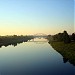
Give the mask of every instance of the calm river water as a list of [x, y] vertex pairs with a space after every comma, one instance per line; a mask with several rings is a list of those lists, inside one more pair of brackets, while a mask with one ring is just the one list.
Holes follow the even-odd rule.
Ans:
[[18, 45], [14, 47], [15, 46], [10, 45], [6, 47], [2, 46], [2, 48], [0, 48], [0, 75], [75, 75], [75, 66], [74, 66], [68, 62], [66, 63], [63, 62], [63, 58], [61, 54], [60, 54], [50, 46], [51, 45], [47, 43], [49, 42], [45, 39], [35, 39], [33, 40], [19, 44]]

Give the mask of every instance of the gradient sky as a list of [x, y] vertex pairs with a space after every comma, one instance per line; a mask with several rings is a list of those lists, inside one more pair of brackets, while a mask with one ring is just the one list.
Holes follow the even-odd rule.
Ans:
[[16, 34], [18, 35], [23, 34], [21, 35], [32, 34], [40, 33], [51, 34], [55, 34], [59, 32], [63, 32], [65, 30], [69, 31], [67, 32], [70, 33], [74, 32], [74, 0], [0, 0], [0, 35], [11, 35]]

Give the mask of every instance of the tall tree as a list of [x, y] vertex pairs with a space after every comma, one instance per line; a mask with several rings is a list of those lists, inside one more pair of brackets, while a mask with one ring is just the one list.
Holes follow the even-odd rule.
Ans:
[[75, 32], [74, 34], [73, 32], [71, 40], [72, 39], [74, 42], [75, 40]]
[[64, 30], [63, 35], [63, 39], [64, 43], [70, 43], [71, 41], [69, 36], [66, 30], [65, 32]]

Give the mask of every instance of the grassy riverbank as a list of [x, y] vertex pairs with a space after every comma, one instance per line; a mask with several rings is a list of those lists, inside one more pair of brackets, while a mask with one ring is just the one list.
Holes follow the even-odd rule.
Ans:
[[33, 36], [20, 36], [14, 35], [12, 36], [0, 36], [0, 47], [5, 46], [12, 45], [16, 46], [18, 42], [19, 43], [26, 42], [29, 40], [33, 39]]
[[64, 44], [64, 42], [50, 42], [48, 43], [52, 45], [51, 46], [63, 56], [64, 63], [68, 61], [72, 64], [75, 65], [75, 42], [67, 43], [69, 44]]

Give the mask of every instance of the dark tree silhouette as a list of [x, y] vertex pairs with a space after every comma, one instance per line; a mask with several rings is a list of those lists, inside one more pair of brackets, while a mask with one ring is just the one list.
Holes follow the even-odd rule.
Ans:
[[69, 36], [66, 30], [65, 32], [64, 30], [63, 35], [63, 39], [64, 43], [70, 43], [71, 41]]
[[73, 33], [71, 37], [71, 40], [75, 41], [75, 33]]
[[53, 36], [53, 38], [54, 41], [60, 41], [58, 42], [63, 41], [63, 33], [59, 33]]
[[58, 33], [58, 41], [63, 41], [63, 33]]

